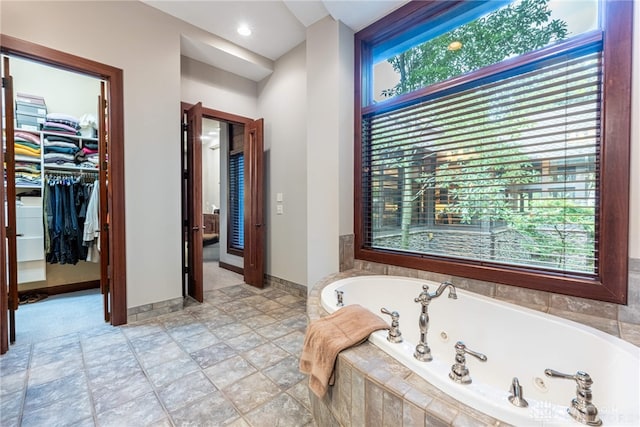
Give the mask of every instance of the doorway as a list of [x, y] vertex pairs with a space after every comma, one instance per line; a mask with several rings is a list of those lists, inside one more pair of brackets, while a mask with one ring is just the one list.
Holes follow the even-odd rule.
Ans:
[[[209, 264], [217, 264], [220, 260], [220, 210], [221, 206], [220, 199], [220, 153], [221, 149], [220, 144], [221, 139], [226, 139], [226, 123], [203, 117], [201, 141], [202, 145], [202, 188], [203, 226], [203, 260], [205, 267]], [[207, 277], [206, 267], [204, 268], [205, 278]]]
[[[251, 119], [202, 107], [200, 103], [193, 105], [183, 104], [183, 139], [182, 143], [183, 175], [183, 282], [184, 296], [188, 295], [201, 302], [204, 285], [203, 261], [213, 250], [208, 248], [207, 238], [217, 233], [217, 259], [218, 266], [243, 275], [245, 283], [262, 288], [264, 281], [263, 163], [262, 119], [255, 121]], [[213, 168], [205, 161], [209, 158], [217, 159], [219, 168]], [[220, 184], [215, 184], [216, 178]]]
[[[7, 141], [14, 141], [17, 121], [13, 121], [15, 102], [10, 63], [13, 57], [15, 61], [26, 60], [64, 72], [73, 73], [104, 82], [100, 86], [100, 95], [95, 98], [97, 129], [102, 130], [94, 137], [86, 137], [87, 141], [94, 142], [104, 161], [98, 161], [99, 167], [96, 176], [100, 186], [100, 219], [99, 224], [101, 257], [99, 279], [100, 287], [104, 297], [103, 308], [106, 320], [115, 326], [126, 323], [125, 238], [124, 229], [124, 175], [122, 70], [61, 52], [8, 36], [1, 35], [0, 43], [3, 56], [3, 104], [7, 119], [2, 122]], [[6, 259], [5, 249], [10, 259], [6, 266], [9, 278], [2, 274], [2, 289], [9, 290], [0, 294], [2, 313], [0, 317], [0, 355], [9, 349], [9, 341], [15, 341], [15, 312], [18, 308], [16, 241], [17, 236], [15, 211], [12, 203], [8, 203], [7, 214], [3, 212], [0, 224], [4, 223], [7, 227], [2, 227], [2, 240], [7, 239], [9, 245], [0, 245], [0, 259]], [[12, 173], [12, 179], [7, 179], [8, 185], [2, 188], [3, 198], [7, 200], [15, 200], [16, 193], [15, 178], [15, 159], [14, 144], [8, 144], [6, 163], [8, 173]], [[32, 135], [39, 137], [42, 143], [45, 134], [36, 120]], [[107, 151], [110, 156], [106, 162]]]

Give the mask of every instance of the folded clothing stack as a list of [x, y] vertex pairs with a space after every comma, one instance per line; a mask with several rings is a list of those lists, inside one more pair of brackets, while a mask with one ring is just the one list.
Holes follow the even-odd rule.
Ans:
[[60, 135], [46, 135], [44, 142], [44, 164], [55, 164], [63, 166], [77, 166], [75, 158], [76, 155], [80, 150], [76, 139]]
[[28, 132], [20, 131], [15, 131], [14, 136], [14, 143], [16, 159], [36, 161], [39, 161], [41, 152], [40, 139], [37, 135]]
[[43, 131], [54, 132], [76, 135], [80, 135], [80, 128], [79, 119], [71, 115], [60, 113], [50, 113], [46, 115], [46, 120], [42, 128]]
[[14, 135], [15, 165], [15, 181], [17, 185], [29, 185], [38, 186], [41, 184], [40, 161], [41, 148], [39, 136], [28, 132], [20, 131], [15, 131]]

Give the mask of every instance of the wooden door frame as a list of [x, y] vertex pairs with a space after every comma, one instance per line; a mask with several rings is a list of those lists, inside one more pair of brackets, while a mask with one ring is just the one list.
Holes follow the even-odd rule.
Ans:
[[108, 133], [109, 137], [108, 146], [110, 175], [108, 184], [111, 191], [111, 206], [109, 206], [109, 229], [110, 239], [109, 264], [111, 288], [111, 324], [115, 326], [127, 323], [126, 278], [125, 198], [124, 137], [123, 78], [123, 71], [118, 68], [36, 44], [0, 33], [0, 50], [4, 54], [23, 58], [65, 70], [72, 71], [102, 79], [108, 82], [108, 110], [109, 114]]
[[[263, 137], [264, 119], [260, 118], [245, 127], [244, 155], [245, 159], [244, 181], [245, 185], [244, 200], [244, 227], [245, 231], [244, 272], [245, 283], [260, 288], [264, 288], [264, 249], [265, 245], [264, 200], [264, 152]], [[250, 191], [245, 191], [248, 184]]]
[[[209, 108], [202, 106], [202, 117], [205, 118], [230, 123], [243, 125], [247, 129], [256, 120], [246, 117]], [[220, 267], [236, 272], [236, 273], [244, 275], [244, 268], [240, 268], [230, 264], [220, 263]], [[195, 104], [185, 102], [181, 102], [181, 107], [182, 117], [186, 112], [189, 109]]]
[[204, 302], [203, 279], [203, 255], [202, 240], [203, 234], [202, 189], [202, 145], [200, 137], [202, 130], [202, 122], [203, 116], [201, 103], [197, 103], [185, 112], [186, 120], [186, 145], [182, 144], [187, 149], [186, 170], [187, 214], [186, 226], [188, 261], [187, 288], [187, 294], [200, 303]]

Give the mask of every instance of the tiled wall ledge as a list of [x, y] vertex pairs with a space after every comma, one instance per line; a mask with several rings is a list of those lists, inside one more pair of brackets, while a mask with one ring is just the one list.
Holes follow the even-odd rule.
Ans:
[[145, 320], [176, 311], [182, 310], [184, 302], [182, 297], [172, 299], [130, 308], [127, 311], [127, 321], [128, 323]]
[[[312, 412], [317, 425], [325, 427], [341, 426], [346, 427], [367, 426], [428, 427], [435, 426], [504, 426], [508, 425], [463, 404], [450, 397], [370, 343], [366, 342], [360, 345], [340, 352], [335, 366], [335, 383], [321, 400], [309, 391]], [[327, 314], [320, 305], [320, 292], [327, 284], [342, 278], [368, 274], [364, 271], [350, 270], [332, 276], [315, 285], [309, 295], [307, 309], [310, 322]]]

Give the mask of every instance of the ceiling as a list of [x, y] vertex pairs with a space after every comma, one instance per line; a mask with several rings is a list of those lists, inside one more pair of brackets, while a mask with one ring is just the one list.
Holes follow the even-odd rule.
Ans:
[[[198, 40], [191, 37], [183, 37], [181, 45], [183, 55], [256, 81], [261, 80], [272, 72], [273, 62], [281, 56], [305, 40], [307, 27], [329, 15], [334, 19], [342, 22], [356, 32], [374, 22], [409, 1], [407, 0], [272, 0], [252, 1], [238, 0], [232, 1], [210, 0], [141, 0], [146, 4], [200, 28], [220, 38], [222, 40]], [[240, 24], [247, 25], [252, 31], [251, 36], [242, 36], [236, 31]]]

